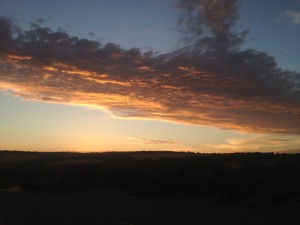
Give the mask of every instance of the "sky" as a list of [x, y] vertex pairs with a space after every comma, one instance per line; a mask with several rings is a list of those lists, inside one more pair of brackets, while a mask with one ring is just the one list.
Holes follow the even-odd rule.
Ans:
[[300, 0], [290, 0], [119, 0], [52, 0], [0, 0], [0, 149], [7, 150], [96, 152], [112, 151], [164, 150], [202, 152], [209, 153], [291, 151], [300, 150], [300, 23]]

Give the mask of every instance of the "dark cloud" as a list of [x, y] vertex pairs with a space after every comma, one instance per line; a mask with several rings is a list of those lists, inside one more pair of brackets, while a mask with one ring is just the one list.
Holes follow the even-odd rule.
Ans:
[[219, 53], [219, 54], [238, 49], [239, 45], [243, 43], [248, 31], [243, 31], [239, 33], [233, 31], [234, 25], [239, 17], [238, 4], [238, 0], [179, 0], [178, 8], [183, 10], [183, 13], [179, 19], [178, 24], [186, 36], [185, 38], [190, 44], [189, 48], [195, 53], [197, 54], [205, 52], [212, 52], [215, 54]]
[[93, 38], [97, 37], [96, 36], [94, 32], [89, 32], [89, 36]]
[[216, 126], [225, 129], [234, 129], [250, 132], [262, 132], [300, 134], [300, 73], [278, 69], [275, 58], [265, 53], [251, 49], [242, 51], [239, 48], [248, 32], [236, 32], [234, 26], [238, 16], [238, 2], [234, 0], [181, 0], [177, 6], [184, 12], [181, 16], [180, 23], [190, 40], [187, 46], [171, 53], [158, 55], [152, 52], [143, 52], [136, 48], [124, 49], [113, 43], [104, 44], [99, 42], [72, 36], [62, 30], [55, 31], [37, 24], [28, 31], [22, 31], [6, 17], [0, 19], [0, 88], [14, 90], [16, 95], [26, 98], [50, 102], [57, 102], [106, 108], [116, 116], [146, 118], [165, 120], [196, 125]]
[[1, 17], [0, 22], [0, 48], [4, 53], [11, 50], [15, 47], [14, 45], [13, 34], [16, 33], [16, 28], [12, 21], [8, 18], [4, 17]]

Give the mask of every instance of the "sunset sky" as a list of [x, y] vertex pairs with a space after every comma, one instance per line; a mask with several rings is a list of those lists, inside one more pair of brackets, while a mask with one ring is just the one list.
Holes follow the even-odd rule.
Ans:
[[300, 0], [109, 0], [52, 0], [0, 0], [0, 149], [40, 151], [75, 151], [90, 152], [94, 151], [165, 150], [205, 152], [264, 152], [300, 149]]

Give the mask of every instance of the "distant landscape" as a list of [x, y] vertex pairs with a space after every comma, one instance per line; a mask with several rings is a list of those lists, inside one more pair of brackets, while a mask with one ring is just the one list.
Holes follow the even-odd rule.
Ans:
[[175, 225], [190, 224], [242, 224], [276, 224], [292, 224], [296, 221], [300, 206], [300, 154], [250, 153], [215, 154], [200, 154], [188, 152], [116, 152], [96, 153], [0, 151], [0, 222], [6, 225], [58, 224], [124, 224], [150, 224], [171, 224]]
[[49, 191], [55, 192], [68, 191], [80, 191], [87, 192], [94, 189], [128, 189], [131, 196], [194, 196], [210, 198], [216, 201], [266, 201], [274, 203], [285, 203], [292, 202], [300, 204], [300, 154], [250, 153], [214, 154], [201, 154], [185, 152], [123, 152], [89, 153], [47, 152], [33, 152], [1, 151], [0, 156], [0, 181], [1, 189], [8, 189], [17, 186], [20, 190]]

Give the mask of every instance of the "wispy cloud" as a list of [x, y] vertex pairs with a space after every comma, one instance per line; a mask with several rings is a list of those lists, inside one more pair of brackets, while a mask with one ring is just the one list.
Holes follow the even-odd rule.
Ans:
[[192, 151], [194, 152], [198, 149], [194, 149], [194, 148], [183, 144], [176, 141], [172, 139], [153, 139], [142, 137], [128, 137], [128, 139], [132, 141], [134, 145], [138, 145], [140, 149], [141, 148], [142, 148], [154, 150], [164, 150], [183, 151]]
[[225, 143], [221, 144], [207, 145], [206, 147], [218, 150], [219, 151], [230, 152], [243, 151], [247, 151], [252, 152], [265, 150], [263, 151], [272, 151], [288, 149], [294, 148], [300, 145], [300, 141], [299, 138], [286, 138], [278, 137], [278, 138], [262, 136], [256, 136], [258, 137], [248, 138], [232, 138], [225, 141]]
[[184, 12], [178, 23], [187, 35], [188, 43], [185, 47], [171, 53], [158, 55], [152, 52], [143, 52], [137, 48], [125, 49], [113, 43], [104, 44], [100, 42], [72, 36], [65, 31], [54, 31], [37, 23], [29, 31], [23, 31], [10, 20], [4, 17], [0, 18], [0, 89], [13, 91], [14, 95], [27, 99], [104, 108], [116, 116], [124, 118], [136, 118], [157, 119], [195, 125], [215, 126], [224, 129], [231, 129], [249, 132], [278, 133], [300, 134], [300, 73], [279, 69], [273, 56], [254, 50], [240, 50], [239, 46], [244, 41], [247, 31], [235, 32], [233, 28], [239, 16], [237, 1], [183, 0], [176, 6]]
[[143, 144], [150, 145], [179, 145], [179, 143], [173, 140], [168, 139], [168, 140], [155, 139], [143, 138], [135, 138], [131, 137], [127, 139], [129, 139]]
[[293, 24], [300, 25], [300, 11], [296, 11], [290, 10], [288, 12], [287, 10], [284, 14], [284, 16], [288, 18]]

